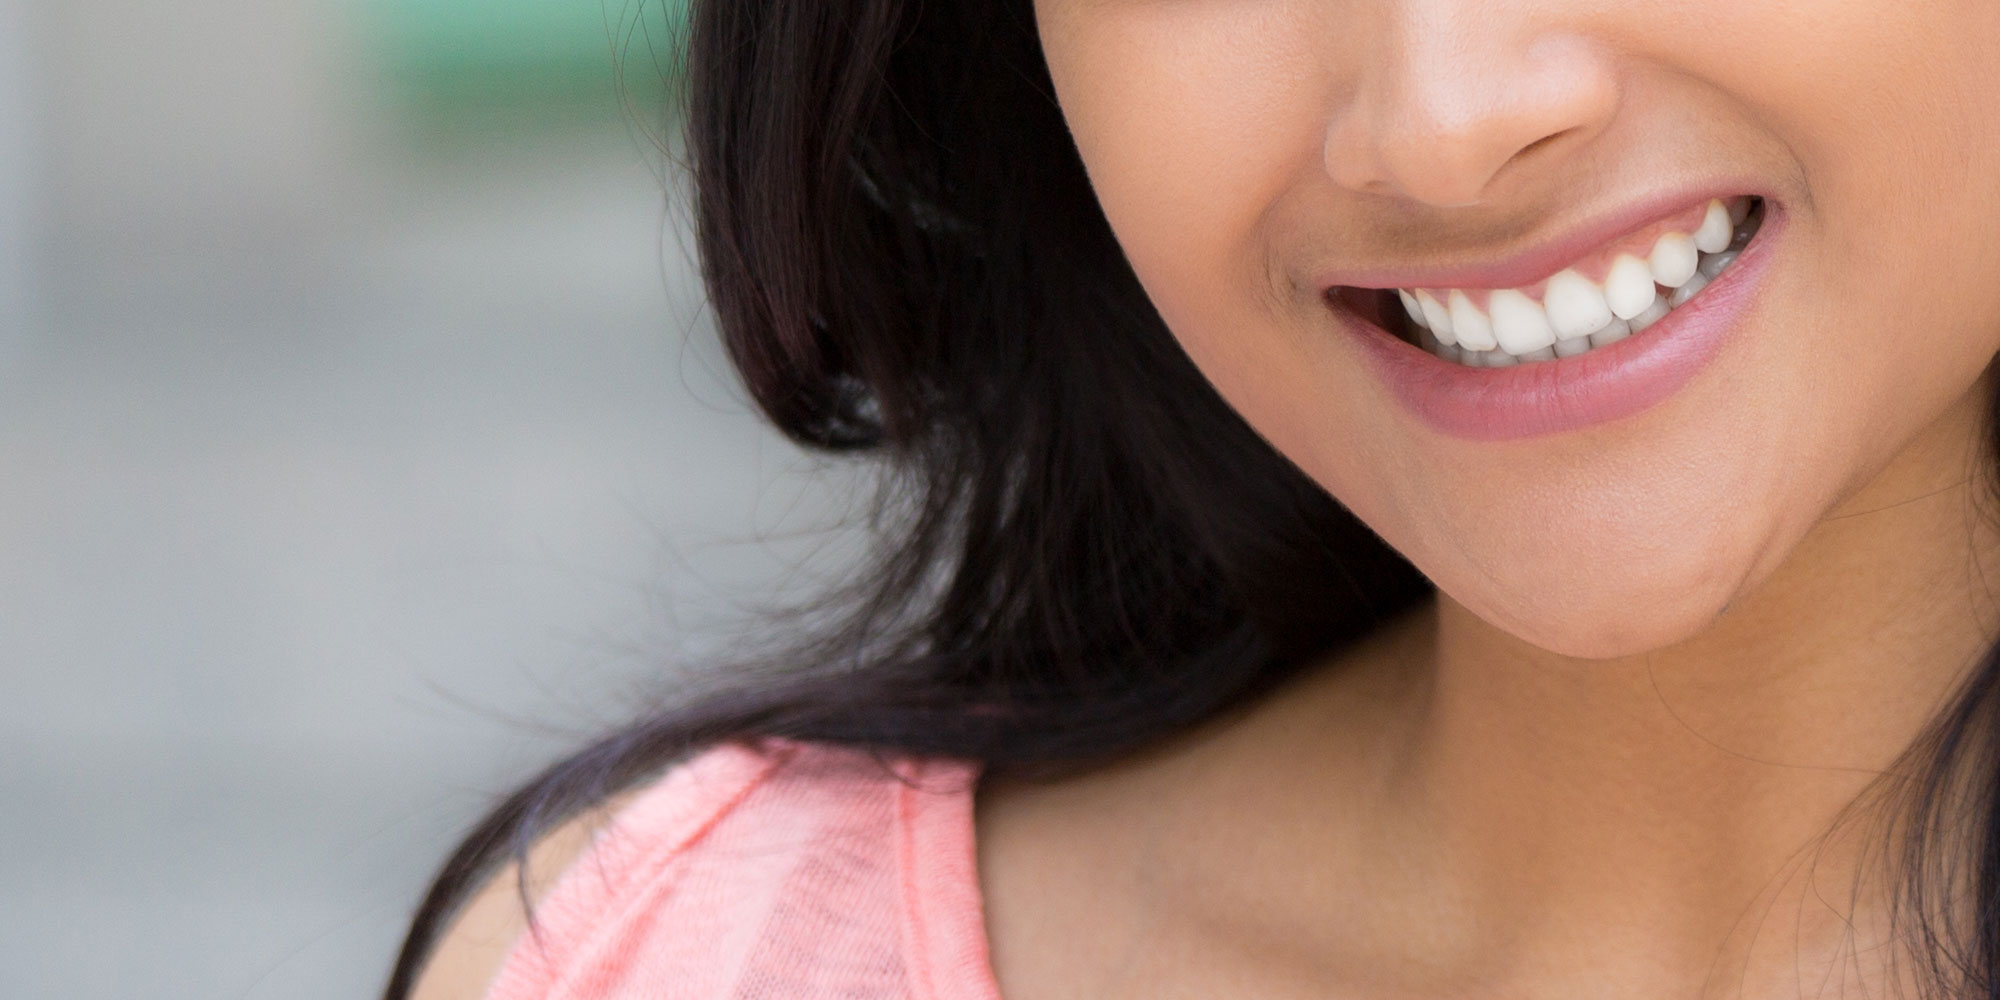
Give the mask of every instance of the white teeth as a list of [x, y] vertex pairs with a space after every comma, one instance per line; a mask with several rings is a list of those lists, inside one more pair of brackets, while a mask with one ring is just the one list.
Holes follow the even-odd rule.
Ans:
[[1708, 205], [1703, 221], [1691, 238], [1698, 250], [1704, 253], [1717, 253], [1727, 249], [1733, 236], [1734, 228], [1729, 211], [1720, 200], [1714, 200]]
[[1449, 295], [1449, 317], [1459, 344], [1471, 350], [1491, 350], [1498, 346], [1491, 323], [1485, 313], [1478, 309], [1462, 291], [1454, 290]]
[[1658, 300], [1654, 278], [1651, 270], [1646, 263], [1626, 253], [1615, 260], [1606, 278], [1605, 287], [1606, 302], [1613, 315], [1620, 319], [1629, 320], [1651, 308]]
[[1698, 251], [1692, 238], [1686, 234], [1668, 233], [1660, 237], [1651, 252], [1649, 260], [1650, 267], [1658, 284], [1671, 288], [1677, 288], [1683, 285], [1696, 274], [1698, 265]]
[[1668, 303], [1656, 297], [1652, 305], [1638, 315], [1627, 320], [1631, 332], [1635, 333], [1640, 332], [1662, 319], [1669, 313], [1670, 307]]
[[1428, 329], [1428, 323], [1424, 316], [1418, 300], [1408, 291], [1398, 289], [1397, 294], [1410, 319], [1418, 326]]
[[1677, 288], [1669, 295], [1668, 301], [1669, 307], [1677, 307], [1683, 304], [1704, 288], [1708, 284], [1710, 279], [1697, 271], [1688, 281]]
[[1427, 326], [1441, 343], [1452, 344], [1457, 342], [1446, 309], [1427, 291], [1420, 290], [1414, 293]]
[[1637, 330], [1632, 324], [1622, 320], [1618, 320], [1593, 333], [1589, 338], [1589, 344], [1592, 348], [1607, 346], [1625, 338]]
[[1548, 279], [1544, 299], [1544, 307], [1549, 323], [1558, 339], [1577, 339], [1586, 337], [1613, 318], [1603, 291], [1596, 285], [1573, 270], [1566, 269]]
[[1500, 348], [1511, 355], [1519, 356], [1552, 345], [1556, 338], [1543, 307], [1517, 290], [1508, 289], [1492, 292], [1488, 304], [1494, 335]]
[[1694, 297], [1735, 263], [1755, 229], [1738, 230], [1754, 209], [1753, 199], [1711, 200], [1695, 233], [1664, 233], [1645, 257], [1630, 253], [1617, 254], [1600, 286], [1570, 267], [1546, 279], [1540, 302], [1518, 289], [1490, 290], [1484, 310], [1462, 289], [1396, 289], [1398, 298], [1414, 327], [1413, 334], [1420, 347], [1446, 361], [1476, 368], [1496, 368], [1575, 357], [1644, 331]]

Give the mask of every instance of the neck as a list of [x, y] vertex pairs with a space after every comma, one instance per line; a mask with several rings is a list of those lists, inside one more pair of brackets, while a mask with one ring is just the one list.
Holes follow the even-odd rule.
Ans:
[[1401, 779], [1425, 805], [1424, 825], [1440, 834], [1432, 847], [1470, 878], [1472, 897], [1533, 914], [1592, 914], [1659, 941], [1664, 922], [1708, 946], [1779, 880], [1901, 758], [2000, 634], [1989, 588], [2000, 547], [1986, 503], [1984, 383], [1814, 528], [1781, 566], [1698, 634], [1671, 647], [1611, 660], [1577, 660], [1528, 646], [1441, 597], [1434, 618], [1434, 655]]

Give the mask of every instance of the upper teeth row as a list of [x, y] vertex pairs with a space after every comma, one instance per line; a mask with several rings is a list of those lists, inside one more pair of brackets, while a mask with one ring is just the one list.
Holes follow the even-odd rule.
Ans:
[[1717, 199], [1708, 205], [1702, 221], [1694, 233], [1668, 232], [1660, 235], [1645, 260], [1628, 253], [1617, 256], [1601, 285], [1568, 268], [1547, 279], [1541, 302], [1517, 289], [1491, 290], [1484, 311], [1463, 290], [1398, 289], [1398, 295], [1412, 320], [1448, 349], [1454, 345], [1464, 352], [1499, 350], [1517, 358], [1549, 352], [1565, 357], [1643, 330], [1695, 294], [1736, 258], [1730, 250], [1738, 221], [1725, 203]]

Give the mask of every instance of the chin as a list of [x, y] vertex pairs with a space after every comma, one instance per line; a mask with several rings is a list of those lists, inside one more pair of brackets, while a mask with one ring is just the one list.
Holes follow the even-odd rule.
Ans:
[[1562, 554], [1502, 557], [1492, 564], [1517, 566], [1521, 572], [1490, 576], [1475, 569], [1433, 576], [1441, 591], [1483, 621], [1535, 647], [1564, 656], [1600, 660], [1637, 656], [1683, 643], [1709, 629], [1763, 572], [1755, 552], [1715, 534], [1699, 541], [1638, 542], [1592, 551], [1571, 546]]
[[[1473, 609], [1482, 619], [1525, 642], [1558, 655], [1589, 660], [1611, 660], [1638, 656], [1686, 641], [1706, 630], [1729, 607], [1726, 599], [1700, 599], [1682, 595], [1670, 606], [1621, 604], [1581, 610], [1496, 608], [1489, 612]], [[1646, 608], [1635, 614], [1634, 607]]]

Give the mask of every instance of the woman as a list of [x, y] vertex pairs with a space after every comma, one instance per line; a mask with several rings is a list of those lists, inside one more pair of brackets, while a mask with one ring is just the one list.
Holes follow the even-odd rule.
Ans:
[[2000, 997], [2000, 754], [1996, 756], [1992, 362], [2000, 339], [2000, 6], [1993, 3], [1181, 0], [709, 0], [693, 15], [690, 137], [707, 282], [731, 352], [764, 411], [796, 439], [886, 463], [892, 543], [841, 619], [801, 652], [607, 738], [512, 797], [454, 856], [418, 917], [389, 996], [1086, 997], [1784, 997], [1846, 993]]

